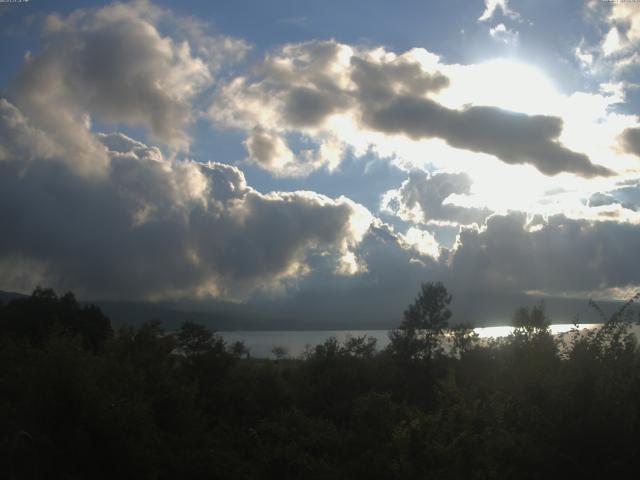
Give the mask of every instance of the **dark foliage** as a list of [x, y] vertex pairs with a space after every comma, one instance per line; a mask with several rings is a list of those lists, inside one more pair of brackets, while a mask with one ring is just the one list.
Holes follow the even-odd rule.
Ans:
[[395, 355], [407, 359], [425, 358], [429, 360], [439, 353], [439, 338], [444, 330], [448, 327], [448, 322], [451, 316], [451, 312], [448, 307], [453, 299], [441, 282], [432, 283], [422, 283], [420, 292], [416, 299], [404, 312], [404, 318], [398, 329], [390, 332], [391, 348]]
[[107, 319], [96, 308], [79, 306], [71, 293], [58, 298], [52, 291], [39, 289], [29, 298], [13, 301], [0, 308], [0, 477], [20, 479], [200, 479], [459, 479], [634, 478], [640, 466], [640, 349], [619, 313], [600, 329], [578, 335], [575, 331], [561, 340], [551, 335], [543, 304], [514, 313], [514, 334], [499, 341], [481, 343], [469, 327], [447, 328], [450, 297], [441, 284], [426, 284], [407, 313], [390, 348], [377, 352], [373, 338], [357, 337], [342, 343], [332, 339], [310, 349], [302, 359], [291, 359], [284, 353], [275, 360], [250, 359], [243, 344], [227, 345], [223, 339], [197, 324], [187, 322], [176, 332], [164, 332], [156, 322], [112, 333]]
[[41, 344], [51, 337], [53, 333], [80, 337], [86, 346], [93, 350], [100, 349], [106, 340], [110, 338], [113, 334], [110, 321], [96, 306], [81, 306], [71, 292], [58, 297], [53, 290], [37, 287], [30, 297], [14, 299], [0, 309], [0, 337], [9, 336], [28, 341], [33, 344]]

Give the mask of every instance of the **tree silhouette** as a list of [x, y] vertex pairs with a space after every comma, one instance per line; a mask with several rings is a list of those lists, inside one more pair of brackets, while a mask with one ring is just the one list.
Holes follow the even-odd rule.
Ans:
[[404, 312], [404, 318], [399, 327], [390, 333], [391, 347], [395, 353], [406, 358], [422, 358], [431, 359], [439, 349], [439, 339], [446, 328], [451, 315], [449, 308], [452, 297], [441, 282], [422, 283], [419, 294], [414, 301]]
[[512, 325], [515, 329], [514, 333], [524, 335], [528, 337], [538, 334], [544, 334], [548, 333], [550, 325], [550, 321], [545, 312], [544, 302], [540, 302], [539, 304], [532, 307], [520, 307], [515, 313], [512, 319]]
[[45, 342], [55, 333], [81, 338], [84, 346], [90, 350], [97, 351], [103, 348], [105, 342], [114, 335], [110, 321], [96, 305], [81, 305], [70, 292], [58, 297], [53, 290], [37, 287], [29, 297], [15, 299], [0, 308], [0, 336], [10, 336], [27, 340], [32, 343], [37, 344]]
[[176, 336], [176, 344], [187, 357], [191, 357], [205, 354], [212, 349], [216, 339], [211, 331], [204, 326], [191, 321], [185, 321], [181, 326]]

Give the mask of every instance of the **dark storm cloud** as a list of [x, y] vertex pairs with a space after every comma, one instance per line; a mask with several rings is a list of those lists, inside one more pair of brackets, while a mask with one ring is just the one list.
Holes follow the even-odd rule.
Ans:
[[[359, 275], [337, 278], [327, 269], [318, 268], [302, 280], [298, 289], [279, 304], [285, 312], [294, 312], [306, 319], [310, 318], [320, 324], [328, 319], [339, 319], [350, 324], [361, 322], [369, 328], [375, 321], [385, 328], [399, 324], [403, 310], [412, 300], [421, 282], [442, 280], [453, 295], [454, 322], [482, 322], [506, 324], [517, 307], [537, 302], [539, 298], [528, 297], [524, 292], [538, 291], [558, 295], [565, 293], [583, 295], [584, 300], [576, 300], [563, 309], [556, 305], [554, 320], [569, 322], [594, 291], [638, 286], [639, 280], [636, 266], [640, 258], [640, 226], [613, 222], [593, 222], [569, 219], [563, 216], [529, 219], [526, 214], [515, 212], [507, 215], [494, 215], [488, 220], [485, 230], [467, 229], [462, 231], [457, 248], [437, 261], [405, 247], [397, 234], [383, 224], [373, 225], [358, 246], [358, 255], [366, 262], [367, 270]], [[546, 299], [554, 316], [554, 300]]]
[[[3, 219], [3, 234], [0, 239], [0, 265], [36, 265], [31, 278], [22, 271], [21, 282], [40, 282], [60, 288], [68, 288], [93, 296], [128, 298], [159, 298], [164, 296], [212, 293], [224, 298], [240, 298], [256, 288], [272, 288], [284, 277], [294, 278], [305, 269], [307, 255], [315, 250], [341, 255], [359, 242], [352, 222], [355, 216], [369, 213], [346, 199], [334, 200], [309, 192], [272, 193], [264, 195], [247, 186], [242, 171], [228, 165], [165, 161], [159, 150], [118, 134], [97, 136], [98, 140], [108, 147], [109, 168], [100, 175], [90, 175], [73, 168], [73, 162], [59, 158], [54, 149], [43, 159], [42, 134], [23, 117], [23, 124], [10, 121], [21, 114], [10, 104], [3, 100], [0, 121], [0, 138], [20, 140], [14, 149], [10, 142], [0, 163], [0, 215]], [[2, 288], [20, 286], [5, 277]], [[27, 136], [35, 137], [30, 151]]]
[[526, 214], [514, 213], [508, 215], [491, 217], [482, 231], [471, 229], [461, 232], [458, 249], [452, 253], [449, 275], [452, 285], [467, 286], [480, 285], [490, 291], [517, 292], [535, 290], [551, 292], [585, 292], [608, 288], [623, 287], [640, 284], [636, 266], [640, 249], [640, 226], [626, 223], [573, 220], [560, 215], [552, 217], [540, 228], [528, 229]]

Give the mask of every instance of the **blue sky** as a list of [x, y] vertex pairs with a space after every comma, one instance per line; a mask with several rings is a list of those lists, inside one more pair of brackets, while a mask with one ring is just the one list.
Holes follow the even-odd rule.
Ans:
[[410, 298], [420, 281], [443, 280], [456, 295], [533, 295], [554, 297], [624, 299], [639, 287], [638, 275], [629, 267], [640, 250], [640, 126], [639, 122], [640, 8], [630, 2], [479, 0], [439, 2], [161, 1], [48, 3], [32, 1], [0, 5], [0, 115], [0, 199], [8, 233], [0, 243], [1, 289], [26, 291], [41, 283], [94, 298], [149, 300], [261, 302], [287, 309], [306, 303], [334, 303], [343, 315], [358, 310], [356, 297], [386, 297], [393, 308]]

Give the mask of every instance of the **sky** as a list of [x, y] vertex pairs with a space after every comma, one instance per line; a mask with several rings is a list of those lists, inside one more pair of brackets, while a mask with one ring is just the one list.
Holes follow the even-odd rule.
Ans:
[[27, 292], [42, 284], [89, 299], [181, 302], [192, 306], [218, 302], [257, 306], [273, 312], [320, 312], [330, 319], [377, 317], [402, 311], [424, 281], [442, 281], [457, 299], [552, 298], [626, 300], [640, 285], [640, 2], [518, 0], [385, 1], [141, 1], [124, 2], [31, 0], [0, 5], [0, 290]]

